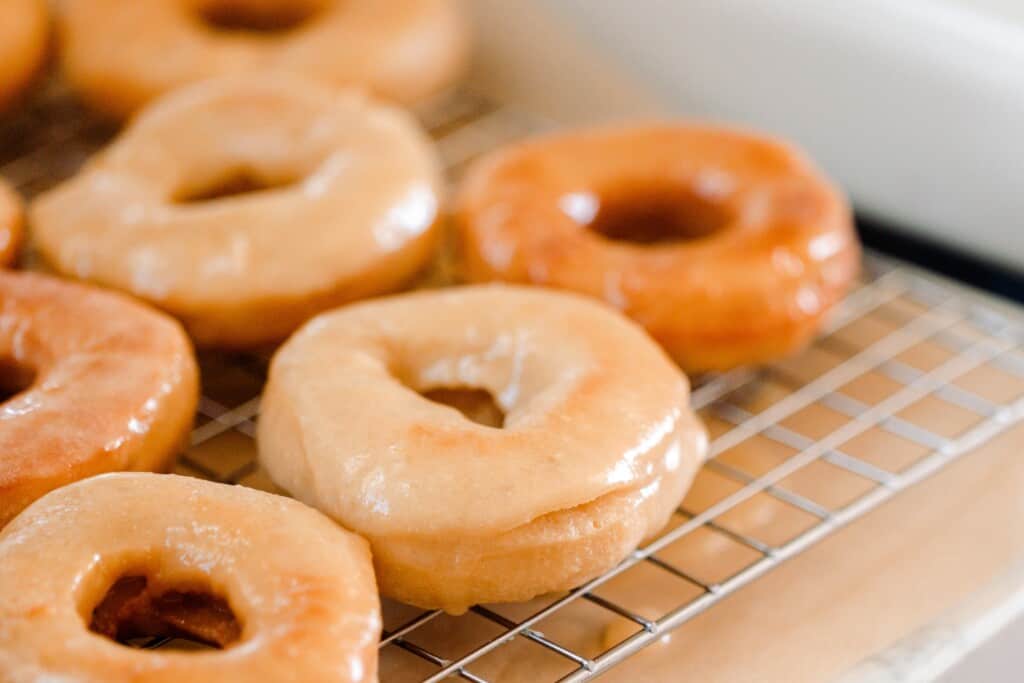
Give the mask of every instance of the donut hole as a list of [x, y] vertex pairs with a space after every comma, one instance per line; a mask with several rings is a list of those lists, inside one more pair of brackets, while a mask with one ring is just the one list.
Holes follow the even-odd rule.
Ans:
[[155, 638], [172, 639], [190, 644], [220, 649], [226, 648], [239, 639], [241, 632], [240, 623], [224, 598], [205, 590], [197, 590], [195, 586], [157, 587], [144, 575], [127, 575], [116, 580], [92, 611], [89, 626], [90, 630], [122, 644], [143, 646]]
[[463, 414], [467, 419], [482, 425], [495, 428], [504, 428], [506, 413], [498, 404], [490, 392], [482, 388], [460, 387], [436, 387], [426, 390], [419, 391], [420, 395], [433, 402], [454, 408]]
[[0, 403], [9, 401], [30, 388], [36, 382], [36, 370], [31, 367], [11, 358], [0, 358]]
[[311, 21], [321, 9], [320, 2], [288, 0], [206, 0], [197, 7], [198, 16], [207, 27], [217, 32], [260, 34], [280, 34], [295, 30]]
[[236, 198], [285, 189], [299, 182], [301, 178], [287, 176], [271, 177], [259, 174], [249, 169], [236, 169], [205, 181], [181, 188], [172, 198], [174, 203], [187, 205]]
[[644, 183], [617, 187], [592, 195], [572, 195], [573, 199], [563, 205], [569, 215], [605, 239], [641, 245], [657, 245], [699, 240], [720, 232], [733, 221], [733, 216], [722, 204], [705, 197], [690, 188], [666, 183]]

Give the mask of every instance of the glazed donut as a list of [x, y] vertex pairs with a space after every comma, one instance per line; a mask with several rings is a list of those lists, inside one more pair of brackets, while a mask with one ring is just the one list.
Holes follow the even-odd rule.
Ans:
[[22, 92], [41, 69], [47, 53], [49, 28], [49, 20], [46, 0], [3, 0], [0, 4], [0, 109], [4, 108]]
[[23, 237], [24, 227], [24, 214], [22, 202], [18, 194], [7, 183], [0, 179], [0, 266], [6, 266], [16, 261]]
[[280, 341], [315, 313], [363, 297], [399, 288], [428, 262], [436, 244], [442, 177], [441, 165], [428, 139], [408, 113], [368, 102], [359, 94], [339, 94], [323, 86], [296, 78], [246, 77], [210, 81], [176, 92], [152, 106], [76, 177], [36, 199], [29, 211], [39, 254], [58, 272], [134, 293], [180, 318], [199, 345], [249, 347]]
[[[574, 586], [615, 566], [644, 538], [661, 528], [681, 499], [704, 455], [706, 435], [689, 408], [687, 380], [641, 329], [601, 305], [573, 295], [518, 287], [485, 286], [418, 292], [344, 308], [313, 319], [278, 351], [272, 362], [258, 426], [259, 459], [275, 483], [370, 541], [382, 594], [419, 606], [459, 613], [476, 603], [515, 601]], [[471, 391], [492, 397], [505, 419], [480, 425], [449, 405], [444, 395]]]
[[738, 365], [769, 361], [805, 346], [857, 274], [860, 252], [847, 204], [838, 191], [799, 153], [782, 143], [750, 133], [680, 124], [604, 128], [558, 135], [511, 146], [482, 159], [467, 172], [456, 207], [463, 276], [473, 281], [505, 280], [563, 288], [603, 299], [640, 323], [688, 371], [722, 370]]
[[36, 498], [53, 489], [94, 474], [119, 470], [163, 470], [169, 467], [190, 433], [198, 398], [198, 372], [188, 340], [176, 322], [121, 295], [36, 274], [0, 271], [0, 390], [10, 398], [0, 404], [0, 528]]
[[[36, 681], [120, 682], [249, 681], [301, 682], [376, 681], [378, 639], [381, 626], [380, 609], [367, 544], [313, 510], [287, 498], [249, 489], [172, 475], [125, 473], [96, 477], [53, 491], [32, 505], [0, 533], [0, 679], [13, 683]], [[112, 640], [154, 635], [188, 638], [223, 648], [220, 653], [131, 649]]]
[[452, 85], [466, 67], [469, 45], [467, 24], [454, 0], [150, 0], [131, 2], [120, 0], [66, 0], [60, 20], [63, 70], [71, 85], [96, 109], [117, 117], [124, 117], [155, 97], [187, 84], [214, 77], [244, 73], [264, 75], [283, 70], [315, 77], [338, 86], [359, 86], [384, 99], [406, 105], [421, 101]]

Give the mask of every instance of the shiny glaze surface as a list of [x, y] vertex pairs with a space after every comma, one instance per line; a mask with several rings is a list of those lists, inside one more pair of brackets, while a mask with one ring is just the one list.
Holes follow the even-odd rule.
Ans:
[[[135, 293], [181, 318], [198, 344], [239, 347], [281, 340], [313, 314], [351, 300], [400, 287], [424, 265], [434, 248], [442, 182], [441, 167], [429, 140], [409, 113], [372, 103], [356, 93], [341, 94], [300, 78], [242, 78], [214, 80], [174, 93], [150, 107], [76, 177], [36, 199], [29, 211], [41, 255], [62, 273]], [[202, 201], [181, 201], [239, 175], [250, 176], [273, 187], [262, 191]]]
[[0, 271], [0, 356], [6, 363], [35, 373], [31, 386], [0, 404], [0, 527], [36, 498], [50, 490], [91, 475], [118, 470], [156, 470], [168, 468], [191, 430], [198, 394], [198, 372], [189, 341], [175, 321], [123, 296], [37, 274]]
[[[565, 288], [605, 300], [644, 326], [687, 371], [723, 369], [739, 364], [761, 362], [795, 351], [810, 339], [823, 316], [848, 287], [858, 269], [859, 249], [849, 210], [841, 194], [797, 151], [773, 139], [734, 130], [681, 124], [655, 124], [594, 129], [542, 138], [499, 150], [475, 164], [468, 173], [456, 205], [465, 275], [473, 280], [502, 280]], [[640, 244], [610, 239], [590, 229], [605, 200], [665, 187], [674, 188], [683, 203], [704, 205], [724, 223], [692, 239], [659, 244]]]
[[22, 92], [41, 69], [47, 53], [49, 30], [49, 20], [46, 0], [4, 0], [0, 5], [0, 109], [4, 108]]
[[204, 23], [202, 11], [220, 6], [265, 10], [275, 4], [260, 0], [228, 2], [221, 0], [148, 0], [137, 2], [118, 0], [70, 0], [63, 3], [60, 17], [62, 66], [70, 83], [97, 109], [122, 118], [159, 95], [179, 87], [208, 78], [246, 73], [263, 74], [285, 71], [315, 77], [335, 85], [361, 87], [386, 100], [407, 104], [422, 100], [453, 84], [465, 69], [469, 53], [468, 24], [453, 0], [307, 0], [292, 3], [311, 14], [310, 18], [291, 30], [275, 32], [221, 31]]
[[9, 265], [17, 259], [19, 249], [23, 240], [24, 226], [24, 211], [21, 198], [7, 183], [0, 179], [0, 265]]
[[[412, 533], [393, 536], [369, 534], [380, 588], [387, 596], [428, 609], [439, 608], [458, 615], [474, 604], [528, 600], [542, 594], [571, 589], [609, 570], [645, 540], [663, 528], [691, 484], [706, 448], [704, 428], [691, 415], [682, 420], [674, 437], [677, 446], [665, 456], [664, 466], [640, 486], [622, 488], [570, 508], [551, 511], [517, 527], [496, 534], [472, 532], [447, 535]], [[525, 480], [519, 486], [531, 486]]]
[[[274, 356], [257, 434], [261, 463], [279, 485], [372, 541], [384, 593], [458, 612], [479, 599], [518, 599], [573, 585], [571, 580], [604, 571], [662, 523], [681, 496], [704, 452], [705, 434], [689, 410], [687, 380], [639, 328], [602, 305], [574, 295], [527, 288], [494, 285], [409, 294], [350, 307], [319, 316], [304, 327]], [[456, 409], [427, 400], [419, 393], [440, 387], [485, 388], [505, 413], [504, 429], [472, 423]], [[480, 587], [500, 575], [505, 588]], [[486, 561], [494, 562], [493, 572], [471, 571]], [[577, 542], [579, 553], [558, 547]], [[462, 558], [454, 566], [444, 549]]]
[[[173, 475], [115, 474], [93, 478], [50, 493], [30, 507], [0, 533], [0, 679], [14, 683], [33, 681], [124, 682], [238, 681], [355, 682], [376, 680], [380, 609], [366, 543], [313, 510], [285, 497]], [[222, 593], [243, 627], [240, 639], [222, 651], [200, 653], [131, 649], [87, 629], [88, 616], [118, 577], [142, 573], [159, 585]]]

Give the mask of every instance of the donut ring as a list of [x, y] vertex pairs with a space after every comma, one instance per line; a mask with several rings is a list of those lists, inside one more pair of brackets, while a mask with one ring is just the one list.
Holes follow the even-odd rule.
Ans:
[[[682, 497], [704, 453], [705, 435], [689, 408], [687, 380], [638, 327], [604, 307], [577, 296], [516, 287], [486, 286], [414, 293], [345, 308], [317, 317], [287, 342], [273, 359], [258, 426], [259, 459], [276, 483], [370, 541], [382, 593], [415, 605], [458, 613], [479, 602], [524, 600], [548, 591], [568, 589], [612, 567], [665, 522]], [[420, 396], [466, 388], [486, 389], [506, 415], [503, 429], [477, 424], [450, 407]]]
[[0, 179], [0, 266], [9, 265], [16, 261], [23, 240], [24, 226], [24, 212], [22, 202], [19, 195], [7, 183]]
[[474, 281], [503, 280], [564, 288], [605, 300], [640, 323], [688, 371], [720, 370], [744, 364], [765, 362], [793, 352], [807, 344], [832, 306], [840, 299], [858, 271], [859, 248], [847, 203], [804, 157], [783, 143], [745, 132], [678, 124], [597, 129], [548, 137], [503, 149], [476, 163], [469, 171], [459, 194], [456, 212], [465, 277]]
[[[406, 112], [370, 103], [358, 94], [339, 94], [321, 85], [295, 78], [243, 78], [210, 81], [176, 92], [149, 108], [77, 176], [37, 199], [29, 210], [39, 254], [60, 273], [133, 293], [180, 318], [197, 343], [208, 346], [249, 347], [280, 341], [315, 313], [355, 299], [399, 288], [429, 262], [436, 243], [442, 182], [441, 165], [426, 135]], [[268, 190], [210, 199], [240, 183]]]
[[[311, 509], [289, 499], [254, 490], [172, 475], [125, 473], [95, 477], [52, 492], [32, 505], [0, 533], [0, 679], [7, 681], [101, 681], [108, 682], [253, 681], [354, 682], [376, 680], [377, 644], [381, 626], [380, 608], [366, 543]], [[93, 631], [125, 636], [165, 634], [132, 632], [153, 628], [153, 621], [169, 635], [183, 635], [224, 646], [222, 652], [155, 651], [125, 647]]]
[[41, 69], [47, 54], [49, 30], [49, 20], [46, 0], [4, 0], [0, 5], [0, 109], [4, 108], [21, 94]]
[[60, 20], [63, 69], [71, 85], [96, 109], [123, 118], [159, 95], [202, 79], [246, 73], [259, 74], [286, 71], [314, 77], [339, 86], [359, 86], [384, 99], [406, 105], [421, 101], [451, 86], [466, 68], [469, 47], [467, 23], [453, 0], [150, 0], [138, 3], [120, 0], [67, 0]]
[[118, 470], [161, 470], [169, 467], [190, 433], [198, 397], [198, 372], [188, 340], [176, 322], [123, 296], [37, 274], [0, 270], [0, 386], [17, 392], [0, 405], [0, 528], [36, 498], [53, 489], [88, 476]]

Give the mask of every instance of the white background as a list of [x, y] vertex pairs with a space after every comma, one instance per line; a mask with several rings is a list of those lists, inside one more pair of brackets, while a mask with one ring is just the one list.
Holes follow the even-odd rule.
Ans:
[[679, 113], [745, 123], [797, 140], [851, 193], [860, 208], [911, 229], [1024, 270], [1024, 0], [547, 0], [553, 6], [656, 91]]

